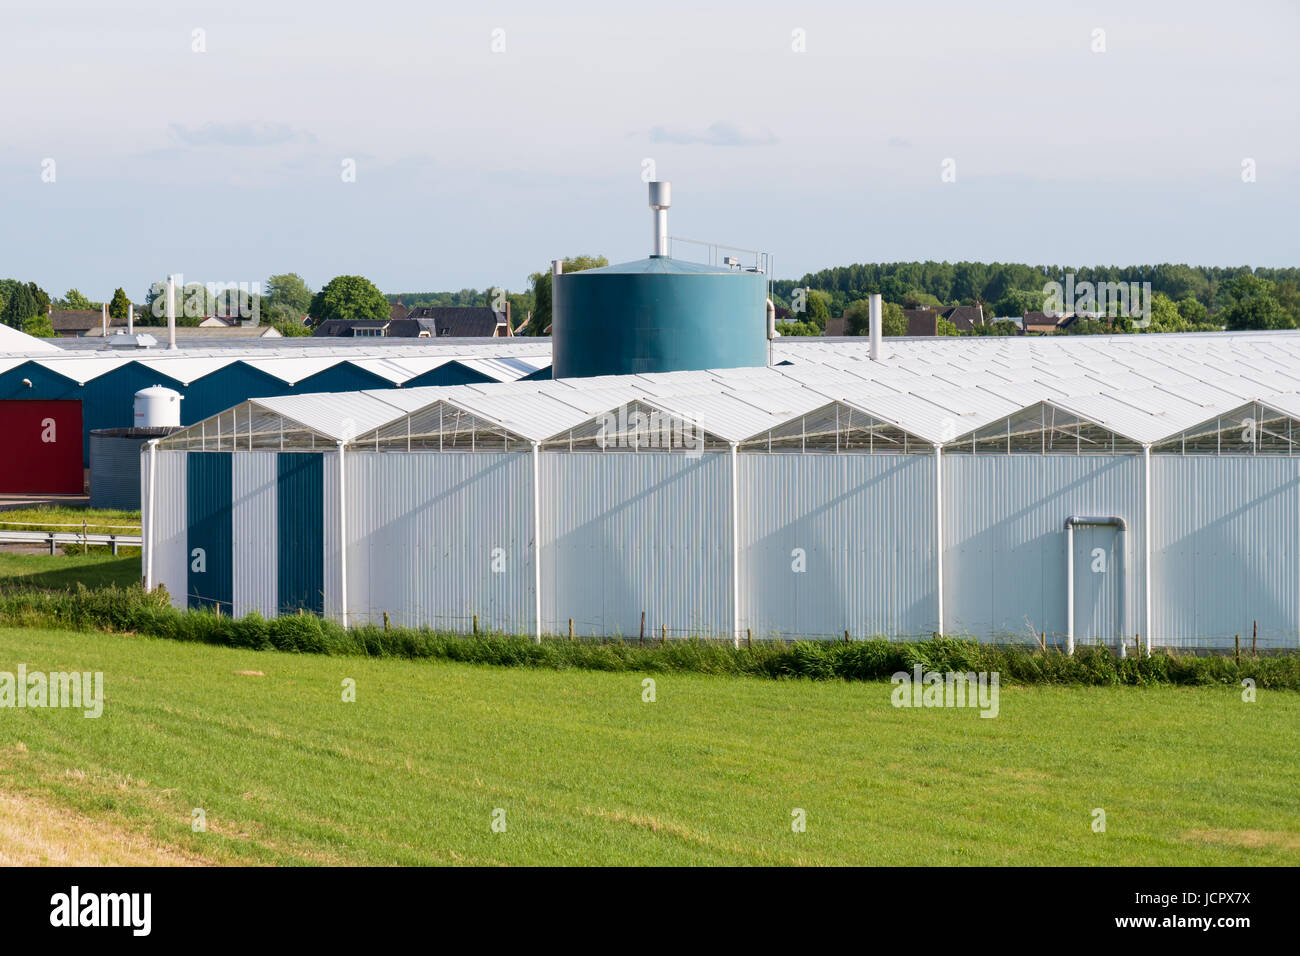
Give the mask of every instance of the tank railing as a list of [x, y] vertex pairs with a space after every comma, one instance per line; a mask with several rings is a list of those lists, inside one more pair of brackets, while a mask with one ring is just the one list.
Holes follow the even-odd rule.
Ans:
[[770, 274], [771, 256], [766, 252], [676, 236], [669, 236], [669, 255], [673, 255], [673, 243], [682, 243], [694, 246], [703, 246], [707, 252], [705, 261], [708, 265], [717, 266], [723, 264], [723, 257], [720, 253], [740, 253], [747, 257], [752, 257], [752, 269], [765, 275]]

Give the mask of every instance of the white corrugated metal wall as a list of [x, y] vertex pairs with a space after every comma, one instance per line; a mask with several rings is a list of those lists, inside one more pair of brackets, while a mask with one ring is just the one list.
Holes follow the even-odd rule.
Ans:
[[[338, 622], [343, 615], [341, 552], [341, 522], [339, 470], [339, 454], [337, 450], [323, 453], [322, 483], [323, 489], [323, 533], [324, 553], [323, 576], [323, 615]], [[350, 556], [348, 569], [349, 579], [355, 574], [355, 558]], [[354, 530], [350, 525], [347, 529], [349, 543], [355, 540]], [[348, 622], [353, 624], [354, 620], [349, 614]], [[347, 488], [348, 494], [353, 494], [353, 489]], [[345, 454], [345, 459], [352, 456]]]
[[233, 598], [235, 614], [241, 616], [253, 611], [268, 617], [278, 613], [277, 500], [277, 454], [273, 452], [250, 453], [232, 454], [232, 504]]
[[577, 634], [637, 636], [644, 610], [647, 636], [661, 634], [665, 625], [671, 637], [731, 635], [730, 459], [726, 453], [706, 453], [697, 458], [678, 453], [595, 453], [541, 452], [543, 631], [564, 634], [572, 617]]
[[[1144, 474], [1142, 456], [997, 455], [979, 456], [944, 454], [944, 528], [945, 632], [955, 636], [1032, 640], [1030, 629], [1064, 646], [1067, 623], [1065, 520], [1072, 515], [1121, 517], [1126, 521], [1125, 602], [1124, 634], [1135, 635], [1143, 629], [1144, 571], [1143, 508]], [[1076, 625], [1081, 643], [1087, 636], [1085, 624], [1104, 612], [1076, 604]], [[1091, 592], [1099, 601], [1109, 600], [1110, 590], [1101, 587]], [[1076, 565], [1081, 559], [1081, 547], [1076, 541]], [[1113, 563], [1105, 573], [1115, 574]]]
[[[354, 623], [381, 622], [386, 611], [392, 624], [468, 631], [476, 614], [481, 629], [526, 634], [533, 632], [532, 467], [530, 454], [450, 452], [381, 453], [348, 451], [346, 476], [349, 620]], [[326, 514], [337, 513], [337, 499], [326, 482]]]
[[1259, 622], [1259, 646], [1295, 648], [1300, 641], [1300, 459], [1263, 457], [1165, 456], [1152, 456], [1154, 643], [1182, 646], [1231, 646], [1236, 635], [1249, 642], [1255, 620]]
[[874, 635], [928, 635], [937, 628], [934, 456], [926, 455], [817, 454], [740, 454], [741, 573], [740, 584], [741, 627], [757, 637], [841, 637], [846, 629], [856, 638]]
[[[934, 545], [934, 458], [926, 455], [741, 454], [739, 460], [740, 626], [756, 636], [924, 635], [936, 628]], [[648, 634], [731, 636], [730, 458], [727, 454], [591, 453], [541, 452], [542, 631], [563, 635], [571, 617], [579, 634], [636, 635], [644, 609]], [[533, 633], [532, 456], [528, 453], [349, 453], [347, 481], [349, 621], [371, 620], [469, 630], [476, 612], [482, 628]], [[1142, 456], [964, 455], [943, 455], [945, 633], [1029, 640], [1030, 629], [1061, 645], [1067, 628], [1064, 519], [1071, 515], [1120, 516], [1126, 521], [1122, 629], [1129, 638], [1145, 629], [1143, 462]], [[1300, 460], [1287, 458], [1152, 455], [1152, 636], [1156, 645], [1227, 645], [1259, 622], [1261, 647], [1300, 644]], [[276, 455], [256, 452], [233, 455], [235, 612], [276, 613]], [[158, 451], [153, 575], [183, 607], [187, 579], [186, 451]], [[1080, 644], [1103, 633], [1118, 598], [1115, 555], [1107, 554], [1107, 577], [1096, 578], [1088, 557], [1113, 541], [1113, 531], [1100, 529], [1076, 533], [1076, 632]], [[337, 451], [324, 452], [325, 612], [336, 620], [341, 613]], [[803, 548], [807, 572], [792, 571], [795, 548]], [[141, 455], [143, 500], [148, 503], [147, 451]]]
[[[156, 452], [156, 476], [158, 493], [154, 500], [155, 527], [153, 531], [153, 573], [155, 582], [166, 587], [172, 604], [177, 607], [186, 606], [188, 564], [187, 545], [188, 536], [187, 517], [187, 453], [182, 451], [160, 451]], [[142, 446], [141, 466], [142, 533], [146, 543], [150, 540], [149, 517], [149, 453], [147, 444]]]

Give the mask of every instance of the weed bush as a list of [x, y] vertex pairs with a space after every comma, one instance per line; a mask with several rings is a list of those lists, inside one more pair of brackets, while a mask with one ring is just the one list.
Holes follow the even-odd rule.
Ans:
[[1120, 658], [1104, 647], [1080, 647], [1072, 657], [1055, 650], [987, 644], [941, 636], [911, 643], [873, 639], [850, 642], [759, 642], [736, 650], [728, 642], [693, 639], [643, 645], [614, 641], [548, 639], [539, 644], [527, 637], [498, 634], [467, 635], [423, 629], [385, 628], [369, 625], [347, 628], [309, 613], [268, 619], [254, 613], [240, 618], [172, 607], [164, 589], [149, 593], [136, 585], [69, 591], [13, 590], [0, 592], [0, 625], [124, 633], [258, 650], [415, 659], [433, 658], [494, 666], [651, 672], [677, 672], [823, 680], [879, 680], [920, 665], [924, 671], [998, 672], [1003, 683], [1101, 685], [1235, 685], [1250, 677], [1259, 688], [1300, 690], [1300, 653], [1264, 657], [1174, 656], [1159, 651], [1152, 656]]

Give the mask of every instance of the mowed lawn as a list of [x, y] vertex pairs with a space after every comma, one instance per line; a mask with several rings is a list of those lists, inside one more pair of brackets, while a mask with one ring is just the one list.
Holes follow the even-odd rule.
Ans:
[[73, 555], [24, 554], [0, 551], [0, 588], [59, 590], [74, 590], [79, 583], [91, 589], [109, 586], [125, 587], [141, 582], [141, 559], [136, 547], [133, 555], [112, 556], [107, 550]]
[[[476, 667], [437, 661], [409, 662], [242, 651], [128, 636], [2, 629], [0, 670], [100, 670], [105, 676], [105, 715], [94, 721], [75, 711], [0, 709], [0, 792], [127, 832], [182, 859], [220, 863], [503, 864], [1300, 864], [1300, 693], [1264, 691], [1249, 705], [1234, 688], [1002, 688], [1000, 717], [982, 720], [974, 710], [894, 709], [888, 683], [832, 683], [657, 675], [655, 703], [643, 702], [643, 675]], [[206, 813], [207, 832], [191, 831], [194, 807]], [[1093, 832], [1094, 809], [1105, 810], [1105, 833]], [[807, 814], [804, 833], [791, 829], [794, 810]], [[347, 679], [355, 680], [356, 703], [341, 700]]]

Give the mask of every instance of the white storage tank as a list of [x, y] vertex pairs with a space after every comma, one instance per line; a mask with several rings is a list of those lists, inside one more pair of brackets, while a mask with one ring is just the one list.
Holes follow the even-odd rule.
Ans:
[[182, 397], [176, 390], [157, 385], [135, 392], [133, 428], [149, 428], [178, 427], [180, 423], [180, 404]]

